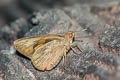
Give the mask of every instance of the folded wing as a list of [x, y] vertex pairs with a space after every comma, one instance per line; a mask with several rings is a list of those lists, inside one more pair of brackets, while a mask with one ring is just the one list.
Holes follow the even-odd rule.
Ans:
[[[33, 37], [29, 37], [17, 39], [18, 40], [14, 41], [14, 45], [17, 50], [25, 56], [31, 59], [32, 56], [34, 52], [36, 47], [40, 47], [41, 46], [55, 39], [60, 39], [60, 36], [56, 35], [40, 35], [42, 36]], [[38, 45], [39, 45], [40, 46], [38, 46]]]
[[64, 44], [60, 43], [62, 42], [58, 40], [54, 40], [52, 41], [51, 41], [42, 46], [37, 48], [32, 56], [32, 58], [31, 59], [34, 66], [35, 67], [39, 70], [43, 70], [41, 71], [47, 70], [51, 70], [53, 68], [59, 63], [63, 56], [65, 48], [64, 49]]

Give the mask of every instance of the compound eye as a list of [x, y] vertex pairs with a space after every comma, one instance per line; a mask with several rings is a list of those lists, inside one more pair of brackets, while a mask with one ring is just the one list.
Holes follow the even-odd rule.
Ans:
[[70, 32], [68, 36], [70, 37], [68, 38], [70, 38], [74, 37], [73, 36], [72, 32], [71, 34]]

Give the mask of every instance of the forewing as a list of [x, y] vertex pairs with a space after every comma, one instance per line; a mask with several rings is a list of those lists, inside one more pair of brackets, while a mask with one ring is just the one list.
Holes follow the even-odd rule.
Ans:
[[62, 58], [64, 53], [65, 47], [64, 49], [64, 44], [61, 43], [61, 41], [56, 40], [52, 40], [54, 41], [49, 42], [42, 46], [37, 49], [36, 50], [32, 57], [32, 59], [31, 59], [34, 66], [35, 67], [39, 70], [43, 70], [42, 71], [46, 70], [50, 70], [56, 66]]
[[59, 39], [60, 37], [57, 35], [41, 35], [43, 36], [34, 37], [30, 37], [18, 39], [15, 41], [14, 40], [14, 45], [17, 50], [22, 54], [31, 59], [32, 56], [35, 50], [35, 48], [39, 47], [55, 39]]

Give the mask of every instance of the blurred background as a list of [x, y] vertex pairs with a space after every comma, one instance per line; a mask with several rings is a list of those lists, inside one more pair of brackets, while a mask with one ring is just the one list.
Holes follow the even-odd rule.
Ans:
[[99, 4], [101, 5], [107, 3], [111, 2], [110, 1], [114, 2], [112, 1], [120, 1], [118, 0], [0, 0], [0, 27], [5, 26], [3, 25], [8, 24], [17, 19], [21, 17], [27, 18], [29, 15], [35, 11], [39, 11], [45, 9], [49, 9], [58, 7], [71, 6], [77, 3], [78, 4], [82, 4], [95, 5], [99, 5]]
[[56, 7], [61, 7], [66, 5], [70, 5], [74, 3], [73, 2], [79, 1], [77, 0], [0, 0], [0, 27], [4, 26], [6, 24], [12, 23], [11, 22], [16, 20], [17, 19], [21, 17], [27, 18], [29, 15], [35, 11], [38, 11], [44, 9], [50, 9]]

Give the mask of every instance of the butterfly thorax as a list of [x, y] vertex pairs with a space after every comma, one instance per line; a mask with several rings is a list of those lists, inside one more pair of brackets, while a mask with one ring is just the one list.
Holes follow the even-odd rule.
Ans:
[[69, 32], [65, 34], [64, 41], [63, 42], [65, 43], [63, 43], [66, 49], [69, 50], [70, 49], [70, 45], [73, 43], [74, 33], [73, 32]]

